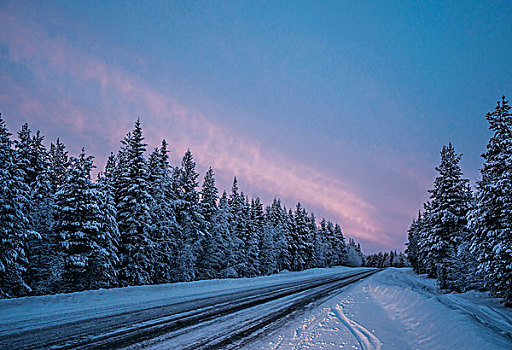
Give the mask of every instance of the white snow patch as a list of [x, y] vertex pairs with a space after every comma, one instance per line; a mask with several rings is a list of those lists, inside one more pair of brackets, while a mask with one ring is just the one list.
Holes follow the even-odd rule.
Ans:
[[285, 327], [277, 330], [249, 346], [252, 349], [273, 349], [277, 350], [292, 349], [390, 349], [394, 350], [409, 349], [476, 349], [512, 349], [512, 311], [500, 305], [497, 299], [491, 298], [486, 293], [472, 292], [461, 294], [440, 294], [434, 281], [415, 274], [409, 269], [390, 268], [348, 287], [338, 295], [326, 301], [318, 307], [305, 313], [302, 319], [297, 319]]

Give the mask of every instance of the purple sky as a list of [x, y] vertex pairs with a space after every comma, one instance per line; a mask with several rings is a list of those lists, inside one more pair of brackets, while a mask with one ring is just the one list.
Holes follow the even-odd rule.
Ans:
[[289, 207], [299, 201], [317, 216], [340, 222], [346, 236], [357, 238], [367, 253], [383, 249], [404, 249], [407, 228], [426, 198], [432, 184], [442, 145], [452, 141], [457, 151], [464, 153], [462, 166], [467, 178], [476, 181], [483, 151], [489, 135], [484, 117], [503, 93], [509, 96], [512, 90], [512, 44], [511, 6], [500, 2], [453, 4], [419, 4], [379, 1], [355, 5], [338, 2], [171, 2], [71, 1], [33, 2], [14, 1], [0, 3], [0, 110], [12, 133], [27, 121], [33, 130], [40, 129], [49, 143], [59, 136], [73, 154], [84, 145], [102, 168], [106, 156], [119, 148], [119, 141], [133, 126], [133, 122], [140, 116], [149, 146], [156, 147], [164, 137], [170, 144], [175, 165], [190, 146], [202, 174], [209, 165], [215, 168], [220, 189], [228, 189], [234, 175], [239, 178], [241, 189], [252, 196], [259, 195], [267, 204], [277, 194]]

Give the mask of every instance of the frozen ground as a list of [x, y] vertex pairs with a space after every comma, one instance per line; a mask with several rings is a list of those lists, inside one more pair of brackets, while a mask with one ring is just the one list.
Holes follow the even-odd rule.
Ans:
[[440, 294], [433, 281], [414, 274], [411, 270], [390, 268], [350, 286], [344, 291], [298, 319], [248, 346], [249, 349], [336, 349], [340, 348], [355, 349], [479, 349], [512, 349], [512, 310], [502, 307], [497, 300], [483, 293], [473, 292], [462, 294]]
[[0, 349], [26, 349], [107, 348], [196, 349], [200, 348], [293, 349], [512, 349], [512, 311], [499, 305], [498, 301], [482, 293], [450, 294], [439, 294], [433, 281], [416, 275], [407, 269], [388, 269], [366, 277], [375, 270], [338, 267], [331, 269], [317, 269], [296, 273], [282, 273], [278, 275], [248, 279], [219, 280], [136, 287], [37, 297], [32, 297], [0, 301]]

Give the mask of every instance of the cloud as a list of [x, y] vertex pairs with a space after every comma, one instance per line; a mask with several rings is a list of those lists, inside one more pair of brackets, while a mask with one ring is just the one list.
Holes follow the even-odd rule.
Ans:
[[[350, 185], [339, 178], [332, 177], [292, 160], [272, 149], [259, 145], [258, 141], [213, 122], [207, 118], [208, 112], [202, 113], [182, 104], [129, 73], [109, 64], [71, 44], [65, 38], [51, 36], [42, 25], [0, 11], [0, 21], [4, 24], [0, 34], [0, 43], [7, 47], [6, 59], [29, 70], [39, 86], [45, 86], [47, 81], [52, 81], [43, 95], [56, 94], [61, 97], [49, 110], [56, 115], [51, 117], [54, 123], [62, 123], [69, 131], [86, 135], [99, 135], [106, 139], [119, 140], [125, 130], [137, 116], [142, 116], [145, 134], [150, 144], [157, 145], [162, 138], [171, 139], [174, 146], [180, 148], [191, 147], [200, 164], [231, 172], [252, 186], [323, 209], [342, 221], [345, 230], [352, 236], [386, 244], [378, 234], [379, 226], [372, 218], [376, 209], [353, 191]], [[38, 113], [46, 116], [48, 111], [41, 110], [48, 106], [34, 97], [23, 106], [25, 113]], [[65, 91], [69, 86], [72, 91], [84, 91], [83, 97]], [[100, 100], [90, 101], [87, 96], [96, 94]], [[88, 110], [87, 103], [95, 106]]]

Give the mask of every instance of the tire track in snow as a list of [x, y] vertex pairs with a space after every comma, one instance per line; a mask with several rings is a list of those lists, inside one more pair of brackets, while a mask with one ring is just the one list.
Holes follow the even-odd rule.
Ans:
[[345, 315], [343, 311], [341, 304], [338, 304], [332, 309], [333, 313], [350, 332], [351, 332], [358, 342], [362, 350], [380, 350], [381, 346], [381, 342], [373, 333]]

